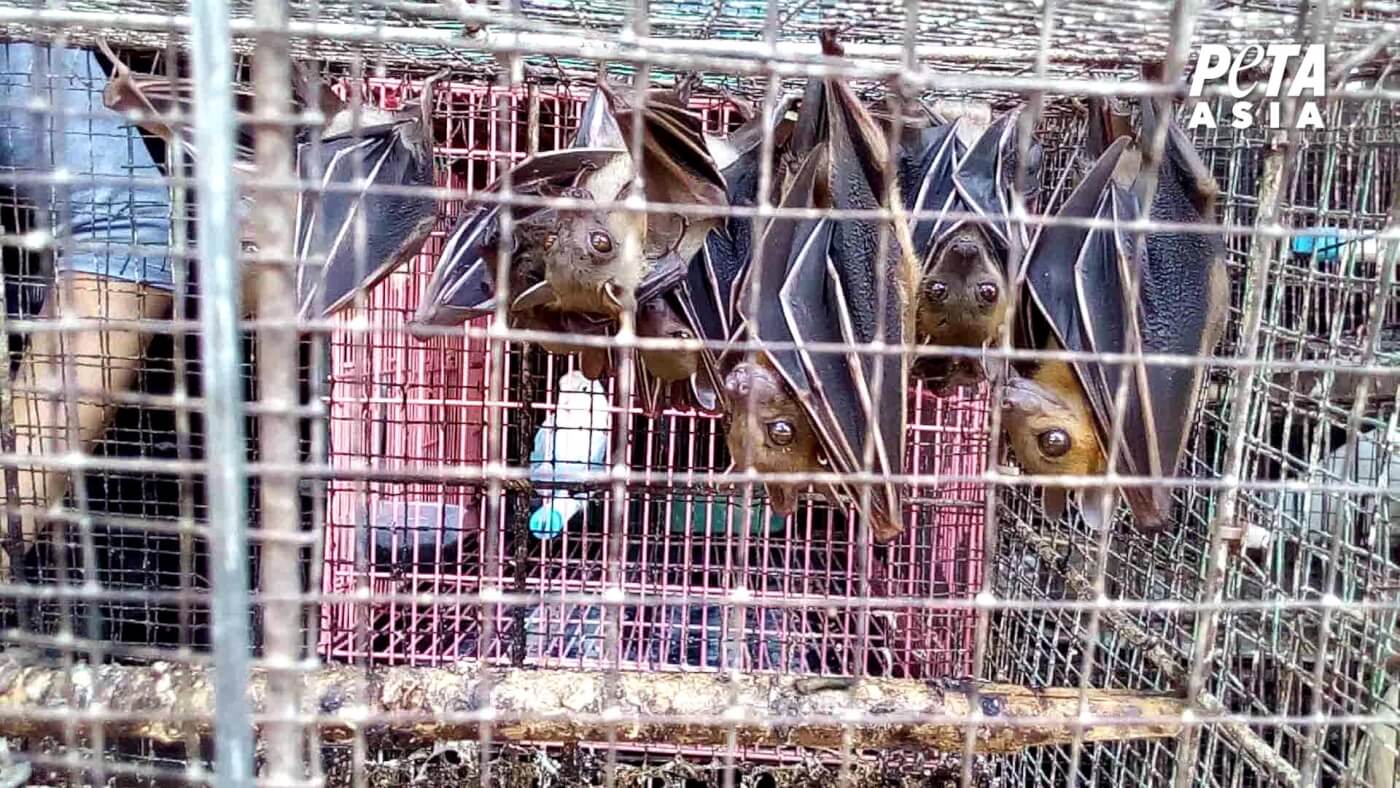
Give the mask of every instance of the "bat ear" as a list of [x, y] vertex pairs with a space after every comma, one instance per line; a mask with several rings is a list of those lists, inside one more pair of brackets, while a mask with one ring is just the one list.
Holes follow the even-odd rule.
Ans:
[[1111, 523], [1113, 514], [1117, 507], [1118, 495], [1112, 488], [1096, 487], [1089, 487], [1079, 490], [1077, 496], [1081, 515], [1086, 524], [1094, 531], [1100, 531]]

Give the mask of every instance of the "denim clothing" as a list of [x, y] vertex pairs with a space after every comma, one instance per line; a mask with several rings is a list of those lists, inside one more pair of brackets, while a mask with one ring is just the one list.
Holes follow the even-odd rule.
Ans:
[[[37, 226], [53, 228], [59, 242], [55, 270], [96, 274], [170, 290], [174, 288], [168, 249], [172, 224], [169, 188], [158, 180], [162, 175], [137, 129], [101, 104], [106, 76], [95, 52], [12, 41], [0, 47], [0, 177], [14, 183], [18, 195], [37, 209]], [[23, 176], [50, 175], [62, 170], [72, 179], [68, 184], [26, 182]], [[36, 65], [45, 69], [43, 76], [35, 72]]]

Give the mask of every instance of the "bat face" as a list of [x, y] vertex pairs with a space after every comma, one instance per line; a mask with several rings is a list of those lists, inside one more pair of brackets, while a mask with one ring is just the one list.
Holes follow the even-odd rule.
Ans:
[[[654, 298], [638, 306], [636, 316], [636, 331], [639, 336], [680, 340], [690, 340], [696, 338], [689, 324], [673, 310], [664, 298]], [[667, 382], [687, 380], [695, 376], [701, 365], [700, 350], [670, 349], [639, 350], [642, 364], [652, 376]]]
[[617, 214], [598, 211], [569, 211], [560, 213], [552, 231], [530, 240], [540, 244], [537, 252], [544, 261], [544, 279], [553, 291], [556, 301], [554, 307], [562, 311], [591, 313], [615, 316], [635, 304], [635, 293], [643, 274], [640, 259], [628, 264], [623, 255], [623, 238], [626, 231], [625, 221]]
[[997, 250], [980, 231], [964, 228], [934, 250], [934, 259], [918, 285], [918, 303], [917, 322], [921, 342], [969, 347], [977, 347], [992, 340], [1007, 313], [1007, 282]]
[[[1009, 307], [1009, 262], [1011, 245], [1023, 239], [1023, 230], [1007, 222], [1014, 196], [1018, 149], [1015, 131], [1016, 111], [999, 118], [983, 130], [965, 154], [959, 155], [959, 132], [974, 125], [964, 117], [942, 127], [925, 157], [923, 177], [914, 206], [923, 209], [975, 213], [979, 220], [917, 219], [911, 232], [924, 261], [917, 298], [916, 327], [920, 343], [970, 348], [984, 347], [996, 339]], [[935, 392], [975, 383], [986, 377], [982, 364], [971, 358], [927, 356], [919, 358], [911, 371]], [[1027, 191], [1033, 192], [1037, 185], [1039, 147], [1031, 144]]]
[[[820, 439], [804, 409], [770, 366], [763, 362], [744, 361], [738, 364], [726, 375], [723, 386], [732, 412], [730, 428], [727, 433], [727, 443], [737, 468], [752, 468], [761, 473], [785, 473], [818, 472], [825, 470]], [[768, 483], [766, 487], [772, 509], [780, 515], [790, 515], [795, 510], [798, 486], [790, 484]]]
[[1018, 460], [1024, 469], [1035, 475], [1096, 475], [1104, 472], [1104, 456], [1089, 408], [1070, 369], [1062, 362], [1047, 362], [1041, 366], [1031, 378], [1013, 376], [1004, 382], [1001, 403], [1003, 426]]

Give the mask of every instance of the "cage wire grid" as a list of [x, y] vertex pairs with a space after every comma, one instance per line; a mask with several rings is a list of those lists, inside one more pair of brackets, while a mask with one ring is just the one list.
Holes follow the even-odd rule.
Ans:
[[[193, 65], [199, 157], [192, 173], [166, 163], [166, 175], [9, 171], [11, 191], [119, 181], [170, 185], [172, 216], [199, 216], [198, 243], [171, 233], [175, 293], [169, 318], [58, 320], [38, 311], [47, 255], [81, 250], [62, 231], [68, 218], [15, 208], [6, 229], [6, 339], [82, 341], [82, 328], [152, 332], [131, 391], [85, 390], [73, 380], [92, 358], [62, 354], [67, 443], [78, 444], [78, 401], [100, 395], [123, 407], [91, 452], [21, 456], [12, 441], [0, 447], [6, 469], [71, 471], [75, 483], [29, 581], [4, 588], [15, 609], [0, 689], [0, 721], [41, 782], [253, 782], [245, 675], [256, 664], [259, 781], [671, 784], [748, 784], [935, 779], [971, 784], [1380, 785], [1395, 751], [1395, 542], [1396, 365], [1397, 89], [1392, 75], [1400, 9], [1391, 3], [1298, 6], [1286, 3], [576, 3], [199, 2], [0, 7], [9, 38], [82, 46], [98, 41]], [[533, 487], [525, 467], [534, 431], [560, 400], [554, 383], [579, 362], [529, 346], [539, 335], [486, 319], [421, 340], [406, 325], [462, 205], [531, 154], [567, 146], [600, 57], [614, 76], [664, 86], [689, 67], [705, 72], [694, 108], [714, 134], [739, 125], [719, 87], [770, 100], [834, 69], [873, 98], [897, 75], [914, 98], [1023, 101], [1044, 150], [1045, 184], [1071, 169], [1084, 130], [1072, 96], [1147, 94], [1136, 67], [1165, 58], [1176, 79], [1200, 44], [1285, 40], [1326, 43], [1337, 87], [1323, 103], [1328, 129], [1304, 134], [1221, 128], [1192, 135], [1217, 184], [1232, 287], [1228, 330], [1215, 359], [1148, 359], [1210, 367], [1189, 451], [1178, 487], [1180, 521], [1156, 537], [1046, 518], [1032, 477], [1011, 472], [987, 387], [942, 397], [909, 391], [906, 533], [891, 546], [871, 546], [860, 515], [809, 501], [783, 526], [688, 529], [697, 510], [737, 483], [743, 501], [761, 502], [754, 476], [726, 472], [719, 421], [675, 409], [651, 420], [638, 411], [627, 363], [608, 385], [614, 468], [584, 483], [598, 502], [557, 540], [532, 543], [524, 529]], [[429, 72], [451, 69], [434, 95], [434, 173], [442, 209], [425, 250], [330, 320], [298, 320], [292, 298], [294, 193], [290, 57], [318, 56], [352, 106], [396, 108], [417, 96]], [[566, 710], [588, 747], [560, 747], [523, 697], [622, 692], [655, 669], [672, 674], [671, 703], [619, 711], [604, 701]], [[256, 249], [236, 253], [233, 108], [226, 72], [257, 89], [240, 119], [256, 144]], [[868, 737], [891, 714], [953, 731], [964, 757], [885, 751]], [[87, 107], [17, 102], [6, 109], [46, 120], [68, 144], [98, 117], [104, 73], [86, 74]], [[1185, 700], [1158, 720], [1093, 718], [1097, 688], [1166, 692]], [[972, 756], [994, 716], [1008, 729], [1063, 729], [1062, 743], [989, 759]], [[1293, 240], [1316, 227], [1370, 233], [1376, 251], [1335, 258], [1295, 250]], [[821, 679], [812, 705], [786, 711], [756, 702], [766, 677]], [[752, 735], [753, 710], [767, 731], [834, 730], [838, 746], [804, 750]], [[872, 707], [872, 691], [971, 698], [968, 708]], [[441, 725], [446, 741], [404, 749], [381, 731]], [[703, 744], [635, 735], [649, 723], [718, 732]], [[815, 33], [841, 26], [848, 57], [820, 58]], [[1170, 738], [1091, 741], [1139, 724], [1166, 726]], [[1038, 703], [1009, 716], [1004, 685], [1022, 685]], [[307, 749], [318, 728], [341, 731], [336, 747]], [[6, 381], [4, 411], [25, 391], [23, 375]], [[640, 347], [625, 335], [604, 340], [625, 359]], [[978, 353], [992, 362], [1031, 354], [1003, 346]], [[256, 312], [243, 320], [231, 306], [240, 291]], [[1053, 198], [1026, 221], [1053, 224]], [[49, 78], [43, 62], [6, 76]], [[531, 203], [504, 187], [505, 212]]]

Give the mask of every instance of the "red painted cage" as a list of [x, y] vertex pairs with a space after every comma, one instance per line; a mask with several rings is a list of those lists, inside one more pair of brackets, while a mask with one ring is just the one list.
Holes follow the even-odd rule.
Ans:
[[[629, 494], [623, 514], [624, 590], [654, 602], [624, 609], [618, 659], [625, 666], [653, 669], [716, 669], [722, 645], [741, 631], [745, 646], [732, 655], [743, 669], [852, 675], [961, 676], [971, 673], [974, 612], [939, 608], [936, 600], [967, 599], [981, 590], [984, 504], [981, 485], [944, 481], [940, 476], [976, 474], [986, 463], [985, 391], [941, 398], [915, 391], [905, 470], [926, 477], [908, 498], [906, 535], [858, 560], [852, 517], [806, 502], [789, 521], [775, 526], [766, 511], [746, 530], [731, 513], [715, 523], [715, 493], [652, 485]], [[473, 592], [488, 587], [544, 592], [600, 592], [609, 560], [611, 502], [604, 499], [557, 539], [542, 541], [512, 526], [534, 505], [525, 493], [509, 492], [499, 522], [487, 523], [482, 488], [467, 484], [335, 481], [328, 487], [323, 583], [326, 592]], [[403, 332], [446, 234], [463, 209], [461, 201], [445, 205], [439, 226], [420, 256], [373, 288], [363, 306], [346, 310], [339, 319], [371, 330], [334, 332], [330, 351], [329, 456], [335, 466], [407, 471], [482, 463], [486, 457], [489, 360], [484, 341], [458, 336], [420, 341]], [[480, 605], [372, 603], [323, 605], [320, 651], [328, 659], [433, 665], [471, 658], [554, 666], [605, 663], [601, 607], [550, 603], [503, 611], [484, 644]], [[566, 146], [588, 91], [577, 87], [533, 87], [512, 93], [487, 85], [459, 83], [438, 91], [436, 134], [439, 184], [464, 192], [484, 187], [530, 151]], [[630, 457], [664, 479], [666, 470], [725, 471], [723, 435], [715, 419], [680, 411], [645, 420], [633, 405]], [[513, 346], [507, 354], [505, 447], [528, 445], [530, 428], [554, 405], [556, 381], [574, 362]], [[418, 89], [401, 80], [368, 80], [367, 101], [391, 107]], [[729, 104], [705, 99], [695, 105], [715, 133], [738, 124]], [[869, 596], [896, 596], [934, 603], [874, 612], [855, 602]], [[486, 528], [499, 529], [498, 577], [483, 577]], [[752, 594], [742, 622], [727, 620], [736, 610], [722, 603], [740, 583]]]

